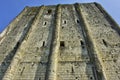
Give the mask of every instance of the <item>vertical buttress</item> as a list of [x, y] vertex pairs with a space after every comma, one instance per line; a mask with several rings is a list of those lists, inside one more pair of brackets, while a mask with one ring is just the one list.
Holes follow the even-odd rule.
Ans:
[[105, 74], [101, 72], [104, 72], [102, 70], [101, 61], [99, 59], [99, 55], [96, 53], [98, 53], [94, 44], [95, 40], [94, 42], [90, 35], [89, 29], [89, 25], [86, 21], [88, 20], [85, 19], [80, 7], [81, 7], [80, 4], [75, 4], [76, 10], [78, 14], [81, 21], [82, 21], [81, 24], [82, 31], [86, 34], [83, 34], [87, 36], [86, 37], [84, 36], [86, 42], [89, 58], [90, 56], [90, 62], [93, 66], [93, 71], [95, 79], [96, 80], [104, 80], [105, 76], [102, 74]]
[[29, 24], [28, 23], [27, 28], [24, 32], [23, 30], [24, 34], [23, 32], [21, 39], [19, 40], [19, 44], [17, 49], [15, 53], [16, 53], [13, 58], [13, 60], [12, 60], [10, 65], [7, 70], [3, 78], [3, 80], [13, 80], [14, 79], [14, 75], [16, 72], [18, 65], [24, 54], [19, 52], [20, 45], [21, 45], [24, 40], [26, 36], [29, 32], [30, 28], [34, 26], [38, 23], [39, 19], [41, 16], [44, 9], [44, 6], [41, 6], [39, 10], [36, 14], [35, 17], [28, 22]]
[[55, 19], [55, 23], [53, 33], [52, 32], [53, 38], [52, 36], [53, 40], [53, 41], [51, 45], [51, 49], [49, 57], [48, 68], [46, 72], [46, 80], [57, 80], [57, 71], [58, 57], [59, 50], [60, 36], [60, 29], [61, 15], [61, 7], [62, 6], [58, 5], [56, 10]]

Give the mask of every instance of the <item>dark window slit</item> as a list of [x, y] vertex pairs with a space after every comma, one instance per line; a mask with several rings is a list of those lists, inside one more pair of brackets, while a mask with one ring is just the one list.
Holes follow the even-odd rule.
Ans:
[[103, 43], [107, 48], [108, 46], [105, 40], [103, 39], [102, 38]]
[[72, 66], [71, 71], [71, 73], [74, 73], [74, 70]]
[[78, 21], [77, 19], [77, 23], [80, 23], [79, 19]]
[[65, 47], [65, 45], [64, 41], [60, 41], [60, 47]]
[[52, 13], [52, 10], [50, 8], [47, 13], [50, 14]]
[[75, 78], [78, 79], [78, 77]]
[[81, 40], [80, 43], [81, 43], [81, 47], [84, 48], [85, 46], [84, 42]]
[[66, 21], [64, 21], [64, 24], [66, 24]]
[[90, 77], [90, 80], [94, 79], [92, 78], [94, 77]]
[[45, 41], [43, 41], [42, 47], [46, 46], [45, 45]]
[[48, 22], [44, 22], [44, 27], [47, 23]]

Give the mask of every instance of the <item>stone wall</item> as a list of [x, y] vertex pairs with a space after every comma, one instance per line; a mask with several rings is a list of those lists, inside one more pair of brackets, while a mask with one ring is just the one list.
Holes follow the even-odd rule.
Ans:
[[116, 22], [112, 19], [108, 13], [97, 3], [83, 3], [81, 4], [78, 3], [74, 4], [63, 4], [49, 6], [31, 7], [26, 7], [8, 26], [0, 35], [0, 79], [7, 80], [120, 80], [120, 54], [119, 56], [120, 50], [120, 29]]

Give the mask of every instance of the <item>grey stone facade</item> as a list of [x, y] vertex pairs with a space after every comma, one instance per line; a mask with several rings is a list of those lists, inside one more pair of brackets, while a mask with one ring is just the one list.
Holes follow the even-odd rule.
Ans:
[[81, 4], [78, 3], [74, 4], [63, 4], [47, 6], [33, 7], [26, 7], [8, 26], [0, 35], [0, 80], [120, 80], [120, 29], [116, 22], [112, 19], [108, 13], [102, 8], [100, 4], [96, 3], [83, 3]]

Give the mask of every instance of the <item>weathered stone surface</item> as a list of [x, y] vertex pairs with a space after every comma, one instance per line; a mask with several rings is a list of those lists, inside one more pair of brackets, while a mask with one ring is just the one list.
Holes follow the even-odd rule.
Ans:
[[50, 6], [30, 7], [26, 7], [10, 24], [0, 35], [0, 80], [120, 80], [120, 28], [116, 23], [104, 9], [97, 3], [81, 3], [83, 4], [75, 3], [77, 4], [56, 5]]

